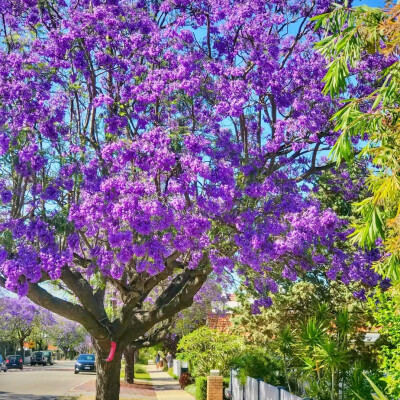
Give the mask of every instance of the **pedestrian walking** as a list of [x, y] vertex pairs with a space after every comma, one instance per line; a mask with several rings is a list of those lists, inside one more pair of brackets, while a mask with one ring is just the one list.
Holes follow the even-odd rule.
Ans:
[[155, 358], [155, 362], [157, 370], [160, 368], [160, 364], [161, 356], [159, 352], [158, 352]]
[[171, 368], [173, 365], [173, 358], [170, 352], [168, 352], [166, 357], [168, 368]]

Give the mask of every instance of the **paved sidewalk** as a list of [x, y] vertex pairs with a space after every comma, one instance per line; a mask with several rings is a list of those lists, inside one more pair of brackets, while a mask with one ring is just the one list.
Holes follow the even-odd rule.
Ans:
[[[148, 381], [142, 383], [139, 381], [133, 384], [128, 384], [121, 380], [120, 385], [120, 400], [156, 400], [156, 396], [152, 386]], [[96, 391], [95, 386], [95, 379], [89, 381], [74, 388], [66, 395], [66, 399], [62, 398], [58, 400], [67, 400], [71, 397], [74, 398], [74, 396], [79, 400], [94, 400]]]
[[190, 395], [186, 392], [180, 388], [179, 382], [175, 380], [165, 372], [156, 369], [156, 365], [148, 365], [147, 367], [149, 374], [151, 378], [151, 383], [156, 394], [157, 400], [194, 400], [194, 397]]

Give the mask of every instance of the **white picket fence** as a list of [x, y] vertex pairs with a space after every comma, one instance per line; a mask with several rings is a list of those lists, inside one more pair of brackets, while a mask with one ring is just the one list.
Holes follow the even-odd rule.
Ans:
[[284, 390], [271, 385], [265, 382], [248, 377], [245, 385], [242, 385], [236, 375], [236, 371], [231, 371], [231, 377], [230, 390], [232, 394], [232, 400], [301, 400], [303, 399], [290, 393]]
[[181, 376], [181, 372], [182, 368], [188, 368], [188, 362], [175, 359], [173, 361], [173, 374], [177, 376], [178, 378]]

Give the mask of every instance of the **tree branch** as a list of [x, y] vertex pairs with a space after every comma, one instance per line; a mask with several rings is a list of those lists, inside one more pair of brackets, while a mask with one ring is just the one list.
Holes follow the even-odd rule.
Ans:
[[[108, 337], [108, 331], [94, 316], [79, 305], [75, 304], [52, 295], [36, 283], [29, 283], [29, 290], [27, 297], [36, 304], [49, 310], [59, 315], [68, 319], [73, 320], [83, 325], [89, 333], [90, 333], [97, 339], [104, 339]], [[0, 275], [0, 286], [5, 288], [5, 279]]]

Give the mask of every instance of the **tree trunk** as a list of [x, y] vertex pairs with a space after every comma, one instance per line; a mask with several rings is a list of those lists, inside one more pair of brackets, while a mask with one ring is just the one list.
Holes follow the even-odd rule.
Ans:
[[132, 384], [134, 383], [134, 368], [136, 356], [136, 350], [133, 346], [129, 346], [124, 350], [125, 362], [125, 382]]
[[117, 348], [113, 359], [111, 362], [107, 362], [108, 352], [105, 351], [96, 346], [96, 350], [97, 354], [96, 359], [96, 370], [97, 374], [96, 385], [96, 400], [119, 400], [120, 384], [120, 378], [121, 362], [122, 352]]

